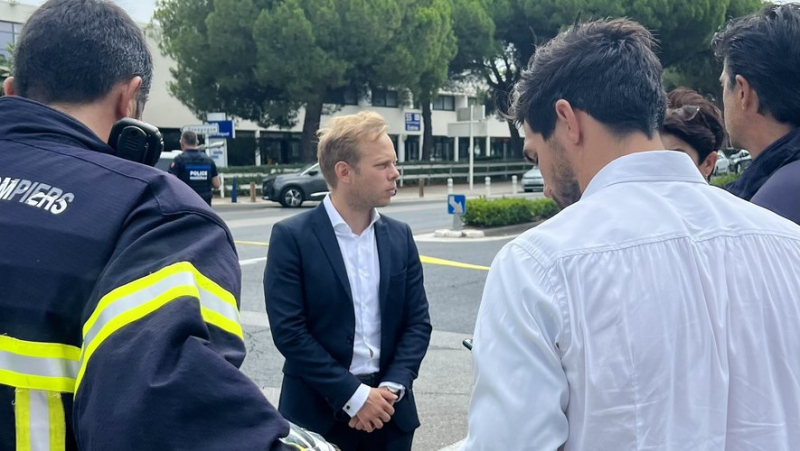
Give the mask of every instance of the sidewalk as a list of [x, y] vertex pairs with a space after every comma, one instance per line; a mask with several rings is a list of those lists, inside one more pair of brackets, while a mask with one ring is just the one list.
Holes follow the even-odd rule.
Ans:
[[[400, 203], [446, 201], [448, 194], [448, 185], [432, 185], [423, 187], [423, 196], [420, 196], [419, 186], [407, 186], [398, 189], [397, 193], [392, 199], [392, 204]], [[222, 208], [233, 207], [253, 207], [278, 206], [275, 202], [261, 199], [258, 194], [254, 203], [248, 195], [239, 195], [237, 203], [232, 203], [230, 198], [213, 198], [213, 206]], [[464, 194], [469, 199], [481, 197], [486, 195], [486, 185], [475, 183], [471, 193], [468, 184], [457, 184], [453, 186], [453, 194]], [[492, 198], [513, 196], [512, 182], [493, 182], [490, 189]], [[516, 197], [523, 197], [538, 198], [542, 197], [542, 192], [524, 193], [518, 182]]]

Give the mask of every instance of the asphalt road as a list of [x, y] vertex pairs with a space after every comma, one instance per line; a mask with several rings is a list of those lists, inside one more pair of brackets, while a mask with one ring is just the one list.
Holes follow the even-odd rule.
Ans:
[[[414, 449], [423, 451], [443, 449], [460, 441], [466, 434], [466, 418], [472, 380], [470, 355], [461, 343], [473, 330], [487, 271], [434, 264], [424, 264], [425, 287], [430, 304], [432, 322], [434, 330], [430, 346], [414, 388], [423, 426], [416, 432]], [[282, 219], [315, 207], [318, 203], [309, 203], [298, 209], [286, 209], [267, 203], [249, 205], [223, 205], [215, 208], [231, 230], [237, 244], [243, 277], [242, 302], [242, 322], [245, 330], [248, 356], [242, 368], [264, 391], [274, 404], [278, 399], [283, 359], [273, 344], [266, 317], [262, 281], [266, 260], [267, 245], [272, 226]], [[456, 262], [489, 267], [495, 255], [510, 238], [488, 238], [484, 240], [457, 239], [445, 241], [432, 239], [434, 229], [447, 227], [452, 223], [443, 201], [402, 202], [382, 209], [381, 213], [405, 222], [411, 226], [421, 255]]]

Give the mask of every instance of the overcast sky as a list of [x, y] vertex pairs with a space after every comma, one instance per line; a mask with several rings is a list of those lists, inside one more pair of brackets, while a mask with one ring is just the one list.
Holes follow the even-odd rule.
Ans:
[[[156, 0], [115, 0], [113, 1], [123, 7], [137, 22], [144, 23], [148, 23], [155, 7]], [[44, 0], [19, 0], [19, 2], [28, 4], [37, 5], [44, 3]]]

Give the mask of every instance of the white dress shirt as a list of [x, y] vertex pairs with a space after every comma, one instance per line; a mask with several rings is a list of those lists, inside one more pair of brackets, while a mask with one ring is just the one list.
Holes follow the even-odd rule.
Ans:
[[611, 162], [594, 177], [580, 201], [506, 245], [495, 258], [485, 286], [474, 335], [474, 390], [470, 406], [467, 450], [613, 450], [800, 450], [800, 228], [791, 222], [706, 183], [688, 156], [680, 152], [634, 153]]
[[[380, 218], [380, 214], [374, 209], [370, 224], [360, 235], [356, 235], [338, 212], [329, 197], [325, 196], [323, 203], [334, 230], [344, 262], [353, 299], [355, 318], [355, 330], [353, 348], [353, 357], [349, 371], [355, 375], [365, 375], [379, 372], [381, 329], [380, 304], [379, 300], [380, 266], [374, 227], [375, 222]], [[345, 405], [344, 410], [352, 417], [361, 409], [369, 394], [370, 387], [362, 383]], [[402, 385], [390, 382], [382, 382], [379, 386], [387, 386], [405, 393]]]

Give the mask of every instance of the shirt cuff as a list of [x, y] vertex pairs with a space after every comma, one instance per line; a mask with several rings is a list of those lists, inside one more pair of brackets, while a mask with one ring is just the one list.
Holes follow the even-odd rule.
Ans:
[[394, 390], [398, 390], [399, 392], [397, 400], [394, 402], [399, 402], [403, 397], [405, 393], [405, 387], [398, 383], [389, 381], [385, 381], [380, 383], [379, 387], [388, 387]]
[[358, 412], [364, 405], [369, 395], [370, 391], [370, 387], [362, 383], [351, 397], [346, 403], [343, 409], [351, 418], [356, 416]]

